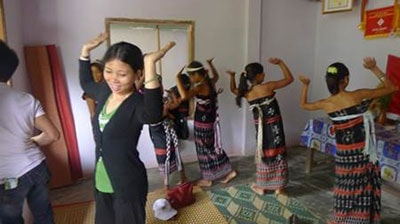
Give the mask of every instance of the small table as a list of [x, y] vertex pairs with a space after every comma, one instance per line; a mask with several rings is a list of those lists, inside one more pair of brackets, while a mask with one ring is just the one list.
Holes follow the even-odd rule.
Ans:
[[[375, 131], [377, 143], [377, 150], [381, 168], [381, 175], [385, 185], [396, 191], [393, 193], [400, 195], [400, 132], [399, 134], [394, 126], [385, 126], [375, 123]], [[308, 151], [307, 155], [305, 168], [307, 173], [311, 172], [312, 167], [315, 163], [314, 158], [314, 150], [335, 156], [336, 150], [335, 132], [331, 120], [327, 117], [312, 118], [307, 122], [301, 135], [300, 144], [306, 147]]]

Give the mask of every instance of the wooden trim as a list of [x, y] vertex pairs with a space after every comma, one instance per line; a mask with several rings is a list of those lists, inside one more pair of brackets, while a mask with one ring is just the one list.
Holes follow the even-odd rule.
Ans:
[[142, 19], [122, 18], [115, 18], [110, 17], [112, 18], [106, 18], [106, 24], [113, 23], [126, 24], [130, 24], [134, 23], [139, 24], [158, 25], [156, 24], [163, 25], [183, 25], [187, 26], [193, 23], [193, 21], [187, 20], [167, 20], [147, 19]]
[[3, 41], [7, 41], [6, 28], [5, 15], [3, 14], [5, 14], [3, 5], [3, 1], [1, 0], [0, 1], [0, 39], [5, 40]]
[[195, 51], [195, 47], [194, 42], [195, 44], [194, 33], [194, 22], [192, 21], [188, 26], [187, 33], [188, 31], [188, 45], [189, 43], [188, 50], [188, 60], [189, 58], [188, 64], [194, 60]]
[[[105, 19], [105, 29], [107, 33], [110, 33], [110, 25], [112, 24], [116, 24], [145, 25], [152, 26], [156, 29], [163, 26], [178, 26], [185, 27], [187, 31], [188, 41], [188, 63], [189, 63], [194, 60], [195, 49], [194, 38], [194, 21], [188, 20], [168, 20], [150, 19], [146, 19], [124, 18], [119, 18], [111, 17]], [[111, 46], [110, 40], [110, 36], [107, 41], [107, 46]]]

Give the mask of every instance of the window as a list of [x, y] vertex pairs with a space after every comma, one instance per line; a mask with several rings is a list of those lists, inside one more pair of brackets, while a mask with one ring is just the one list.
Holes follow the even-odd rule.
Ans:
[[170, 41], [175, 41], [176, 45], [157, 65], [157, 72], [163, 75], [163, 82], [164, 88], [169, 88], [175, 85], [176, 75], [182, 67], [194, 60], [194, 21], [166, 20], [154, 20], [140, 19], [118, 18], [105, 18], [106, 30], [109, 34], [108, 45], [121, 41], [133, 43], [141, 48], [144, 53], [160, 49], [163, 46]]

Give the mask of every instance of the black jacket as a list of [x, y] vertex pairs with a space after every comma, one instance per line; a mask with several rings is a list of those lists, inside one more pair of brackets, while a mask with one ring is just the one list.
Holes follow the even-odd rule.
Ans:
[[101, 154], [107, 171], [116, 197], [128, 198], [132, 200], [145, 200], [148, 189], [148, 184], [146, 170], [137, 150], [138, 141], [142, 130], [143, 124], [151, 123], [155, 123], [161, 120], [162, 116], [162, 93], [160, 88], [154, 89], [145, 89], [143, 94], [136, 91], [125, 100], [119, 107], [102, 132], [100, 131], [98, 117], [101, 110], [111, 92], [108, 86], [105, 82], [95, 83], [92, 77], [90, 67], [90, 61], [79, 60], [79, 67], [80, 83], [84, 92], [93, 98], [98, 102], [92, 124], [96, 145], [96, 162]]

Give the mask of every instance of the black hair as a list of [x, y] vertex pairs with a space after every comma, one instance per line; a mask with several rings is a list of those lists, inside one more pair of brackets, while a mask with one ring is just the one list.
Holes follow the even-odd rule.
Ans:
[[194, 74], [195, 73], [199, 73], [199, 74], [204, 76], [206, 74], [206, 70], [204, 68], [203, 64], [201, 62], [197, 61], [192, 61], [187, 67], [187, 72], [189, 76]]
[[245, 66], [245, 72], [244, 72], [240, 75], [240, 79], [238, 89], [238, 94], [236, 98], [236, 103], [238, 107], [241, 107], [241, 99], [246, 93], [249, 89], [247, 81], [253, 82], [257, 75], [264, 72], [263, 67], [260, 63], [254, 62], [255, 63], [251, 63]]
[[141, 49], [137, 46], [133, 44], [126, 42], [122, 41], [114, 44], [108, 48], [103, 58], [103, 60], [104, 64], [112, 60], [117, 59], [131, 66], [132, 69], [135, 73], [137, 70], [141, 70], [144, 68], [144, 64], [143, 55]]
[[7, 82], [11, 78], [15, 71], [19, 63], [19, 60], [17, 55], [15, 51], [8, 46], [4, 41], [0, 40], [0, 82]]
[[[215, 85], [210, 78], [206, 70], [201, 62], [197, 61], [193, 61], [187, 66], [187, 70], [186, 70], [189, 76], [193, 75], [196, 73], [200, 75], [200, 76], [204, 78], [200, 83], [202, 83], [208, 85], [211, 91], [211, 94], [216, 94], [216, 89]], [[196, 86], [196, 84], [193, 85]]]
[[103, 71], [104, 67], [103, 63], [101, 62], [103, 61], [97, 60], [96, 60], [90, 64], [91, 68], [93, 66], [99, 69], [99, 71]]
[[[181, 75], [180, 73], [182, 84], [183, 82], [183, 86], [185, 90], [189, 90], [191, 86], [190, 79], [187, 74], [182, 73]], [[169, 89], [175, 93], [175, 95], [180, 96], [177, 86], [174, 86]]]
[[181, 73], [181, 80], [185, 89], [187, 90], [190, 89], [191, 84], [190, 79], [188, 75], [183, 73], [182, 75]]
[[325, 78], [326, 82], [329, 92], [333, 95], [337, 94], [339, 91], [339, 87], [340, 83], [344, 80], [344, 78], [349, 76], [349, 71], [347, 67], [342, 63], [341, 62], [337, 62], [328, 66]]

